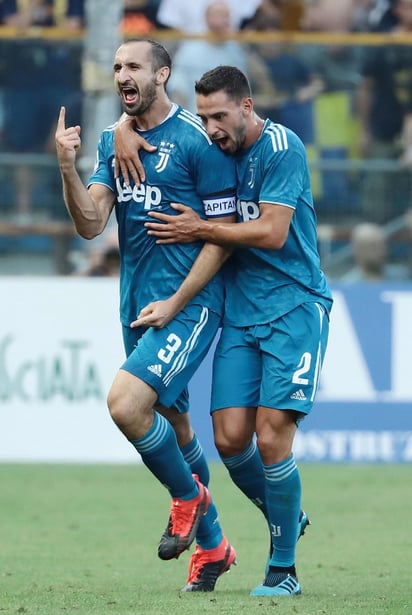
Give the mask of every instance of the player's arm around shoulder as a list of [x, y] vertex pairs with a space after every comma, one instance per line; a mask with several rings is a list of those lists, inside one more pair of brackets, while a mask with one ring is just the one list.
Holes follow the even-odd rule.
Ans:
[[204, 241], [213, 243], [233, 249], [239, 247], [249, 247], [272, 250], [280, 250], [286, 242], [289, 232], [290, 223], [295, 209], [280, 204], [261, 202], [259, 206], [259, 217], [240, 222], [231, 221], [227, 223], [221, 220], [208, 220], [203, 223], [199, 234]]
[[155, 212], [149, 212], [150, 217], [157, 220], [145, 224], [150, 234], [156, 237], [159, 244], [184, 243], [200, 240], [230, 249], [238, 247], [252, 247], [256, 248], [278, 250], [282, 248], [287, 239], [294, 209], [281, 204], [269, 203], [260, 203], [260, 214], [258, 218], [239, 223], [235, 221], [234, 217], [214, 218], [205, 220], [200, 218], [191, 208], [181, 204], [173, 203], [172, 207], [179, 212], [179, 216], [172, 216]]
[[115, 166], [115, 177], [122, 175], [126, 184], [130, 186], [130, 177], [138, 187], [146, 178], [145, 170], [139, 155], [139, 150], [142, 149], [152, 154], [158, 148], [150, 144], [141, 136], [135, 131], [135, 120], [123, 114], [118, 121], [114, 130]]

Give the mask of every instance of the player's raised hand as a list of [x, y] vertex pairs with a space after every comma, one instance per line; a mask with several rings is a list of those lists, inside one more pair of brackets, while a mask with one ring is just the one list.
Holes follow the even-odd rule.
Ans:
[[76, 158], [77, 152], [80, 148], [81, 144], [80, 133], [81, 129], [79, 125], [66, 128], [65, 121], [65, 113], [66, 111], [64, 105], [60, 109], [55, 135], [55, 139], [57, 155], [60, 165], [65, 164], [74, 164]]

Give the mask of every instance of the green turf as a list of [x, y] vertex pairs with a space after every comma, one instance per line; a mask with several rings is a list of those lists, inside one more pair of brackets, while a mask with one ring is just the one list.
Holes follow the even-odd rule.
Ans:
[[301, 465], [305, 507], [313, 523], [299, 543], [297, 564], [303, 594], [297, 597], [272, 599], [249, 597], [249, 591], [262, 580], [268, 545], [268, 536], [263, 517], [235, 488], [220, 464], [212, 465], [212, 489], [226, 533], [237, 549], [238, 565], [219, 579], [215, 593], [205, 594], [181, 594], [178, 589], [185, 583], [189, 554], [185, 553], [177, 560], [162, 562], [157, 557], [157, 544], [167, 519], [170, 504], [167, 493], [142, 466], [0, 465], [0, 615], [20, 613], [47, 615], [197, 615], [203, 613], [227, 614], [338, 615], [412, 614], [412, 542], [410, 522], [412, 509], [412, 466]]

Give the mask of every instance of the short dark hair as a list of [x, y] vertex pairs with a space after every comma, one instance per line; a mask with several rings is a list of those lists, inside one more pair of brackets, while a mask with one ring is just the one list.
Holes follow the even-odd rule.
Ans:
[[170, 71], [172, 67], [172, 62], [171, 57], [169, 53], [165, 47], [160, 43], [152, 39], [136, 38], [131, 39], [127, 39], [123, 44], [134, 43], [138, 43], [140, 42], [149, 44], [151, 48], [151, 61], [152, 67], [154, 72], [164, 67], [168, 67]]
[[223, 90], [229, 98], [239, 102], [245, 97], [251, 97], [251, 89], [250, 84], [246, 76], [241, 70], [233, 66], [221, 65], [204, 73], [200, 79], [195, 84], [195, 90], [197, 94], [207, 96], [218, 91]]
[[156, 71], [165, 66], [171, 69], [172, 65], [171, 57], [169, 53], [165, 47], [160, 43], [154, 40], [150, 39], [145, 39], [151, 46], [152, 63], [155, 71]]

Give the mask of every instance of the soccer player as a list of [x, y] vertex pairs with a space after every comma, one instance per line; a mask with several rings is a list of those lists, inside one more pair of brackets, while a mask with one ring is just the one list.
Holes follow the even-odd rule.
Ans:
[[[209, 472], [203, 451], [189, 423], [187, 384], [207, 352], [219, 327], [223, 304], [223, 286], [219, 269], [229, 254], [227, 250], [201, 241], [185, 245], [161, 246], [147, 234], [144, 224], [152, 210], [174, 213], [169, 203], [180, 199], [189, 204], [204, 218], [206, 212], [221, 219], [235, 212], [235, 182], [234, 165], [209, 138], [199, 119], [169, 100], [165, 88], [171, 71], [171, 59], [166, 49], [154, 40], [127, 41], [118, 48], [114, 61], [114, 82], [126, 114], [132, 117], [137, 131], [142, 132], [154, 151], [142, 153], [146, 180], [136, 185], [114, 177], [114, 125], [104, 130], [99, 141], [96, 165], [87, 189], [76, 171], [76, 156], [81, 144], [79, 126], [65, 127], [65, 109], [61, 107], [56, 133], [56, 144], [66, 206], [80, 235], [90, 240], [103, 231], [114, 208], [118, 224], [120, 259], [120, 315], [127, 358], [117, 373], [108, 395], [108, 404], [112, 419], [141, 456], [145, 465], [170, 493], [172, 500], [169, 522], [159, 544], [158, 556], [165, 560], [176, 558], [197, 539], [197, 547], [184, 591], [213, 591], [217, 578], [235, 562], [236, 553], [223, 534], [208, 488]], [[171, 295], [174, 316], [165, 322], [157, 301]], [[195, 281], [188, 294], [184, 281], [190, 271]], [[140, 312], [149, 303], [153, 306], [150, 311]]]
[[295, 566], [296, 543], [309, 521], [301, 509], [301, 480], [293, 454], [293, 441], [299, 422], [311, 412], [327, 343], [332, 296], [320, 265], [317, 243], [316, 220], [305, 148], [297, 135], [284, 126], [260, 118], [255, 112], [249, 83], [245, 75], [236, 67], [220, 66], [203, 75], [196, 84], [197, 111], [210, 137], [237, 164], [237, 205], [238, 223], [222, 224], [218, 221], [201, 220], [192, 209], [181, 203], [173, 204], [180, 217], [151, 211], [149, 216], [159, 221], [146, 223], [149, 235], [157, 237], [159, 246], [200, 240], [234, 248], [233, 265], [226, 289], [225, 319], [214, 359], [211, 409], [216, 447], [234, 482], [266, 514], [271, 534], [271, 548], [263, 582], [250, 592], [255, 596], [288, 596], [302, 593]]

